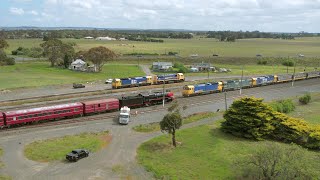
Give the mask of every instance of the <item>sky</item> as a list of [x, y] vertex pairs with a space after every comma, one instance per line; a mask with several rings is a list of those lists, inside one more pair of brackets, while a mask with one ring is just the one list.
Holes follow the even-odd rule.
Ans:
[[0, 0], [0, 27], [7, 27], [28, 26], [47, 27], [86, 27], [109, 28], [158, 29], [179, 29], [213, 31], [223, 30], [240, 31], [253, 31], [255, 30], [267, 32], [298, 32], [302, 31], [311, 32], [320, 32], [320, 0], [213, 0]]

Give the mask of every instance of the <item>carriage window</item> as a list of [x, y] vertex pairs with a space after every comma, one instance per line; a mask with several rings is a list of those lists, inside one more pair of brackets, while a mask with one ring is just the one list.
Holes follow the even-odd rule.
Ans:
[[98, 107], [101, 107], [100, 103], [99, 105], [98, 103]]
[[32, 118], [34, 116], [30, 115], [29, 114], [29, 118]]
[[74, 111], [78, 111], [78, 108], [75, 108]]
[[39, 114], [35, 114], [34, 117], [37, 117], [38, 115]]
[[24, 116], [24, 118], [28, 118], [28, 116]]

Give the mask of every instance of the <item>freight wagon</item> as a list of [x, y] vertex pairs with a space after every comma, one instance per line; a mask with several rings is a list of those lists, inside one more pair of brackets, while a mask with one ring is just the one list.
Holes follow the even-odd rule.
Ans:
[[296, 73], [294, 76], [294, 80], [302, 80], [307, 78], [307, 73], [303, 72], [299, 72], [301, 73]]
[[308, 78], [316, 78], [320, 76], [320, 72], [318, 71], [311, 71], [313, 72], [308, 72], [306, 76]]
[[287, 82], [292, 80], [292, 76], [294, 75], [291, 74], [281, 74], [283, 75], [279, 75], [275, 76], [276, 82], [278, 83]]

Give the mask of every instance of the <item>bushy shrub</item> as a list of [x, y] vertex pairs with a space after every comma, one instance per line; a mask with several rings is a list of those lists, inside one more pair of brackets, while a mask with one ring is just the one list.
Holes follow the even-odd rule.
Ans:
[[266, 104], [262, 103], [262, 99], [250, 98], [246, 97], [235, 101], [233, 103], [223, 116], [225, 120], [221, 125], [221, 128], [224, 132], [232, 134], [239, 137], [242, 137], [256, 140], [271, 139], [288, 143], [295, 143], [307, 148], [320, 150], [320, 126], [315, 127], [309, 124], [305, 121], [301, 119], [293, 118], [281, 113], [274, 111], [271, 107]]
[[299, 102], [302, 104], [308, 104], [311, 100], [311, 95], [310, 94], [307, 94], [303, 95], [303, 96], [299, 98]]
[[183, 66], [184, 67], [180, 67], [177, 72], [180, 73], [187, 73], [188, 71], [188, 69], [187, 68]]
[[233, 102], [229, 109], [225, 112], [223, 116], [225, 120], [221, 125], [222, 130], [225, 132], [230, 133], [236, 136], [241, 137], [249, 138], [250, 139], [261, 140], [269, 136], [269, 134], [273, 132], [274, 128], [272, 125], [273, 121], [273, 111], [271, 107], [266, 105], [267, 104], [262, 103], [263, 99], [252, 98], [246, 97], [247, 98], [242, 98]]
[[258, 65], [265, 65], [269, 62], [266, 60], [259, 60], [258, 63]]
[[177, 55], [179, 53], [175, 52], [170, 52], [172, 51], [168, 52], [168, 55]]
[[282, 113], [289, 113], [295, 110], [295, 106], [294, 102], [290, 99], [284, 99], [286, 100], [281, 100], [271, 103], [270, 106], [276, 111]]
[[5, 61], [6, 65], [15, 65], [15, 59], [13, 58], [8, 57], [8, 59], [7, 57]]
[[294, 62], [289, 60], [285, 61], [282, 63], [282, 65], [287, 66], [293, 67], [294, 66]]

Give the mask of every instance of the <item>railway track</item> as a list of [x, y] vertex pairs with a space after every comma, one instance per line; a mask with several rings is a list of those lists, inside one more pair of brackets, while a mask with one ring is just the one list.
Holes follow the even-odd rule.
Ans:
[[[63, 119], [56, 121], [50, 121], [41, 123], [22, 126], [17, 127], [13, 128], [7, 128], [0, 130], [0, 135], [9, 135], [13, 133], [15, 134], [17, 133], [36, 130], [37, 129], [43, 129], [53, 127], [64, 127], [81, 125], [83, 123], [95, 121], [115, 120], [118, 116], [118, 112], [112, 112], [110, 113], [106, 113], [100, 114], [69, 119]], [[266, 91], [271, 94], [286, 93], [283, 91], [291, 86], [287, 83], [283, 83], [281, 84], [277, 84], [269, 86], [263, 86], [254, 88], [244, 89], [242, 95], [239, 94], [239, 91], [231, 91], [227, 92], [227, 98], [229, 101], [235, 99], [245, 96], [254, 96], [262, 93]], [[194, 106], [207, 104], [219, 102], [224, 103], [224, 93], [214, 93], [212, 94], [204, 95], [188, 97], [186, 98], [181, 96], [177, 98], [177, 100], [180, 106], [187, 106], [187, 108], [194, 107]], [[170, 104], [168, 104], [164, 107], [161, 106], [163, 105], [159, 105], [142, 108], [137, 109], [139, 113], [137, 114], [142, 114], [155, 112], [167, 109]], [[311, 86], [316, 84], [316, 82], [319, 83], [319, 79], [310, 79], [312, 80], [298, 81], [296, 84], [299, 86], [306, 87]]]

